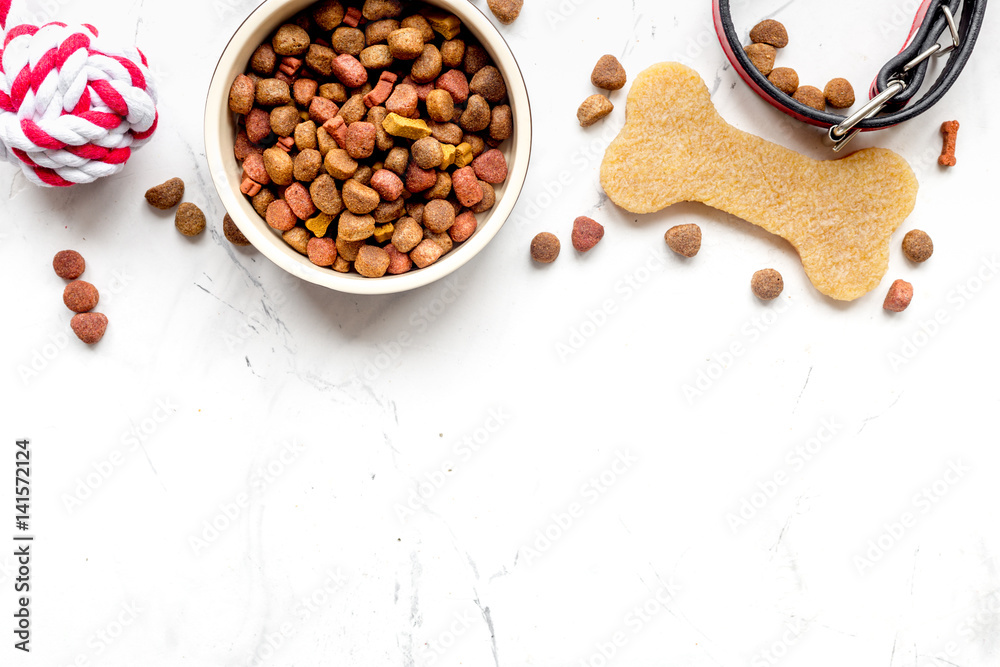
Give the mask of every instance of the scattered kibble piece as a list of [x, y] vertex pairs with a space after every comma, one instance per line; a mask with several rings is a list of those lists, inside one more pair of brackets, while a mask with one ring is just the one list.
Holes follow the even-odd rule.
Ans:
[[945, 121], [941, 126], [941, 132], [943, 136], [943, 143], [942, 152], [938, 160], [939, 165], [951, 167], [956, 165], [956, 159], [955, 154], [957, 137], [957, 133], [959, 129], [959, 121], [951, 120], [953, 121]]
[[775, 299], [783, 292], [783, 280], [781, 274], [776, 270], [768, 268], [755, 272], [751, 281], [751, 288], [755, 296], [761, 300], [768, 301]]
[[577, 113], [577, 117], [581, 126], [586, 127], [591, 126], [611, 113], [614, 107], [608, 98], [602, 95], [597, 94], [588, 96], [580, 106]]
[[548, 232], [541, 232], [534, 237], [530, 246], [530, 252], [532, 259], [537, 262], [546, 264], [554, 262], [558, 256], [560, 251], [560, 242], [556, 236]]
[[145, 197], [148, 203], [158, 209], [163, 210], [168, 210], [178, 205], [183, 197], [185, 189], [184, 182], [179, 178], [172, 178], [163, 183], [147, 190]]
[[488, 0], [488, 6], [492, 13], [504, 24], [509, 24], [518, 18], [523, 6], [523, 0]]
[[824, 90], [824, 97], [827, 104], [832, 107], [838, 109], [845, 109], [851, 107], [855, 102], [855, 94], [852, 86], [849, 81], [843, 78], [834, 78], [827, 83]]
[[799, 87], [799, 77], [794, 69], [786, 67], [775, 67], [768, 76], [768, 80], [780, 90], [789, 95], [793, 95]]
[[826, 100], [823, 92], [813, 86], [805, 85], [798, 88], [793, 95], [793, 99], [805, 105], [813, 108], [819, 111], [826, 111]]
[[70, 280], [74, 280], [84, 273], [86, 265], [83, 257], [79, 252], [72, 250], [65, 250], [57, 253], [53, 260], [53, 268], [55, 272], [59, 277]]
[[575, 219], [572, 232], [572, 244], [577, 251], [584, 252], [588, 251], [592, 248], [603, 238], [605, 231], [604, 226], [589, 217], [581, 216]]
[[891, 312], [902, 312], [908, 307], [912, 299], [913, 293], [913, 289], [912, 284], [901, 279], [897, 279], [891, 285], [883, 305], [884, 309]]
[[701, 246], [702, 236], [700, 228], [697, 224], [685, 224], [671, 227], [665, 234], [665, 240], [669, 248], [674, 252], [685, 257], [694, 257], [699, 251]]
[[623, 88], [627, 80], [627, 75], [625, 70], [618, 59], [612, 55], [608, 54], [602, 56], [598, 61], [593, 70], [591, 78], [592, 84], [596, 87], [611, 91]]
[[752, 28], [749, 34], [750, 38], [753, 43], [760, 43], [770, 45], [776, 48], [782, 48], [788, 45], [788, 36], [787, 31], [784, 25], [778, 21], [771, 19], [765, 19]]
[[239, 246], [247, 246], [251, 245], [249, 241], [243, 234], [232, 219], [230, 215], [226, 212], [223, 222], [223, 230], [225, 238], [234, 245]]
[[755, 43], [745, 47], [745, 51], [751, 62], [765, 77], [770, 73], [774, 66], [776, 54], [776, 48], [768, 44], [759, 43]]
[[206, 219], [204, 213], [195, 205], [186, 201], [180, 205], [175, 216], [175, 225], [179, 232], [184, 235], [189, 237], [196, 236], [204, 231], [206, 227]]
[[911, 230], [905, 234], [902, 244], [902, 248], [905, 255], [910, 261], [920, 263], [926, 261], [933, 254], [933, 243], [929, 235], [925, 232], [921, 230]]
[[95, 344], [100, 341], [105, 333], [108, 323], [108, 319], [103, 313], [90, 312], [75, 314], [71, 320], [71, 328], [80, 340], [89, 345]]
[[77, 313], [83, 313], [88, 312], [97, 306], [99, 299], [99, 293], [96, 287], [91, 283], [81, 280], [75, 280], [67, 285], [64, 290], [63, 299], [66, 306], [71, 310]]

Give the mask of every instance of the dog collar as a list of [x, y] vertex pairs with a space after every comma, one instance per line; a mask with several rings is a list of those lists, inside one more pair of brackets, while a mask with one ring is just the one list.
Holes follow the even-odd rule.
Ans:
[[[733, 24], [728, 0], [713, 0], [713, 14], [716, 31], [724, 52], [742, 79], [767, 102], [794, 118], [810, 124], [828, 129], [826, 138], [835, 151], [839, 151], [859, 132], [891, 127], [925, 112], [942, 98], [958, 77], [970, 56], [982, 25], [986, 7], [986, 0], [923, 0], [902, 49], [880, 69], [869, 90], [869, 101], [848, 117], [817, 110], [799, 102], [777, 88], [753, 65], [745, 52], [739, 35]], [[924, 81], [931, 58], [947, 56], [947, 62], [936, 79], [919, 99], [914, 100]], [[944, 44], [938, 40], [946, 36]]]

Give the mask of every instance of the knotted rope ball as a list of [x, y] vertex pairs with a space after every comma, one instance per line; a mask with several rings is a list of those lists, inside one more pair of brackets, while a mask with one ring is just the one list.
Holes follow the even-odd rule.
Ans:
[[[96, 28], [88, 24], [74, 26], [53, 22], [42, 26], [18, 25], [6, 32], [0, 52], [0, 157], [19, 166], [30, 181], [43, 186], [65, 186], [91, 182], [120, 171], [135, 149], [147, 142], [157, 127], [156, 91], [145, 57], [136, 47], [116, 48], [102, 41]], [[0, 0], [0, 29], [5, 29], [11, 0]]]

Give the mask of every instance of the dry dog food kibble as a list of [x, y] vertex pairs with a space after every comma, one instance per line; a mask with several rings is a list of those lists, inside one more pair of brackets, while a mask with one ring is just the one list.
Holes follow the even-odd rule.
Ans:
[[905, 234], [902, 243], [902, 247], [904, 254], [909, 260], [920, 264], [930, 258], [933, 252], [933, 243], [929, 235], [921, 230], [911, 230]]
[[901, 279], [897, 279], [891, 285], [883, 304], [883, 309], [892, 312], [902, 312], [908, 307], [912, 299], [913, 293], [913, 288], [911, 284]]
[[781, 275], [778, 271], [769, 268], [757, 271], [753, 275], [751, 282], [751, 289], [755, 296], [762, 300], [768, 301], [776, 298], [783, 292], [783, 280]]
[[168, 210], [179, 204], [184, 194], [184, 182], [179, 178], [172, 178], [162, 184], [149, 189], [145, 195], [147, 202], [154, 207], [161, 210]]
[[488, 0], [488, 6], [492, 13], [504, 24], [509, 24], [518, 18], [523, 6], [523, 0]]
[[955, 152], [956, 148], [957, 134], [959, 127], [959, 122], [953, 120], [943, 122], [940, 129], [943, 136], [943, 143], [942, 152], [938, 160], [939, 165], [951, 167], [956, 165], [956, 161]]
[[819, 111], [825, 111], [826, 107], [826, 100], [823, 92], [813, 86], [805, 85], [798, 88], [793, 95], [793, 99], [805, 105], [813, 108]]
[[196, 205], [186, 202], [179, 206], [175, 216], [175, 226], [180, 233], [186, 236], [196, 236], [202, 233], [206, 227], [206, 219], [204, 214]]
[[767, 44], [777, 48], [782, 48], [788, 45], [788, 34], [783, 24], [773, 19], [765, 19], [752, 28], [749, 34], [752, 43], [758, 43]]
[[834, 78], [827, 83], [824, 90], [824, 95], [826, 103], [830, 106], [836, 109], [845, 109], [851, 107], [855, 102], [855, 94], [852, 86], [849, 81], [843, 78]]
[[694, 257], [700, 250], [702, 239], [702, 234], [700, 228], [697, 224], [685, 224], [671, 227], [665, 234], [665, 240], [669, 248], [674, 252], [685, 257]]
[[530, 253], [533, 260], [540, 263], [553, 263], [558, 256], [560, 251], [560, 242], [556, 236], [547, 232], [543, 232], [536, 235], [533, 239], [530, 246]]
[[577, 114], [578, 121], [582, 127], [587, 127], [594, 124], [605, 117], [613, 111], [614, 106], [607, 97], [597, 94], [587, 97], [579, 108]]
[[[398, 0], [323, 0], [282, 25], [254, 52], [245, 72], [233, 81], [229, 108], [241, 118], [234, 153], [243, 166], [241, 189], [271, 228], [314, 264], [373, 278], [428, 266], [477, 231], [476, 215], [491, 210], [497, 199], [496, 190], [509, 174], [502, 144], [513, 134], [513, 115], [502, 73], [457, 17], [439, 9]], [[523, 0], [490, 0], [490, 7], [502, 21], [515, 19]]]
[[772, 70], [774, 66], [776, 55], [776, 51], [775, 47], [768, 44], [758, 43], [753, 43], [744, 49], [751, 62], [763, 75], [767, 76]]
[[627, 80], [626, 72], [624, 68], [615, 56], [609, 54], [603, 56], [599, 59], [592, 72], [591, 81], [594, 86], [610, 91], [619, 90], [624, 87]]
[[105, 333], [108, 323], [108, 319], [103, 313], [87, 312], [74, 315], [70, 322], [71, 328], [80, 340], [87, 344], [95, 344], [100, 341]]
[[768, 80], [780, 90], [789, 95], [793, 95], [799, 87], [799, 78], [795, 69], [784, 67], [775, 67], [768, 76]]
[[99, 303], [99, 293], [96, 287], [90, 283], [82, 280], [74, 280], [65, 287], [63, 297], [65, 305], [71, 310], [78, 313], [83, 313], [91, 311]]
[[53, 260], [53, 268], [55, 272], [59, 277], [70, 280], [74, 280], [84, 273], [86, 265], [82, 255], [76, 251], [72, 250], [65, 250], [57, 253]]
[[232, 219], [230, 215], [226, 213], [223, 220], [223, 230], [225, 238], [234, 245], [239, 246], [249, 246], [250, 242], [243, 234]]
[[605, 231], [604, 226], [589, 217], [581, 216], [575, 219], [572, 232], [572, 243], [575, 249], [580, 252], [585, 252], [591, 249], [603, 238]]

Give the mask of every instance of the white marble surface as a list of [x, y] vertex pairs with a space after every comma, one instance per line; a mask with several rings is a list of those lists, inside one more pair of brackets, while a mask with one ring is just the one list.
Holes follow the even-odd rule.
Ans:
[[[485, 252], [446, 281], [390, 298], [357, 298], [294, 281], [254, 252], [231, 248], [218, 231], [221, 210], [206, 171], [201, 140], [202, 101], [215, 59], [254, 0], [142, 1], [22, 0], [12, 17], [88, 21], [145, 49], [162, 84], [162, 128], [120, 176], [90, 187], [42, 192], [0, 166], [0, 271], [5, 283], [2, 470], [10, 478], [15, 437], [33, 439], [33, 654], [12, 649], [13, 547], [0, 548], [0, 608], [4, 622], [0, 664], [57, 666], [428, 665], [722, 665], [993, 665], [1000, 657], [1000, 592], [996, 428], [1000, 229], [995, 221], [998, 14], [989, 14], [980, 46], [959, 83], [932, 113], [857, 143], [891, 147], [912, 163], [921, 184], [916, 210], [896, 236], [888, 274], [879, 289], [849, 305], [826, 300], [809, 285], [789, 244], [700, 204], [635, 218], [603, 198], [596, 175], [603, 147], [623, 124], [625, 91], [614, 93], [615, 113], [587, 131], [575, 125], [575, 106], [590, 93], [589, 68], [606, 51], [620, 56], [631, 77], [655, 61], [678, 59], [699, 70], [728, 122], [816, 157], [828, 156], [815, 135], [759, 101], [728, 68], [710, 28], [710, 3], [530, 1], [516, 24], [501, 28], [519, 59], [533, 100], [535, 141], [528, 183], [513, 217]], [[794, 37], [780, 60], [815, 85], [845, 75], [861, 90], [905, 36], [907, 2], [858, 4], [821, 21], [812, 3], [770, 0], [737, 8], [744, 27], [776, 11]], [[65, 247], [82, 251], [112, 325], [93, 349], [72, 338], [50, 257]], [[211, 234], [189, 241], [141, 200], [146, 187], [178, 174], [213, 223]], [[662, 232], [683, 221], [702, 225], [704, 249], [689, 263], [667, 253]], [[584, 257], [568, 246], [572, 219], [585, 213], [607, 225], [606, 240]], [[776, 305], [761, 306], [747, 289], [751, 273], [769, 265], [783, 272], [787, 289]], [[922, 267], [907, 263], [897, 241], [912, 227], [931, 233], [937, 253]], [[563, 255], [550, 267], [532, 266], [526, 247], [544, 229], [564, 239]], [[936, 167], [941, 120], [961, 120], [957, 168]], [[917, 297], [903, 315], [882, 312], [884, 290], [897, 276], [913, 282]], [[13, 505], [8, 494], [0, 540], [12, 546]]]

